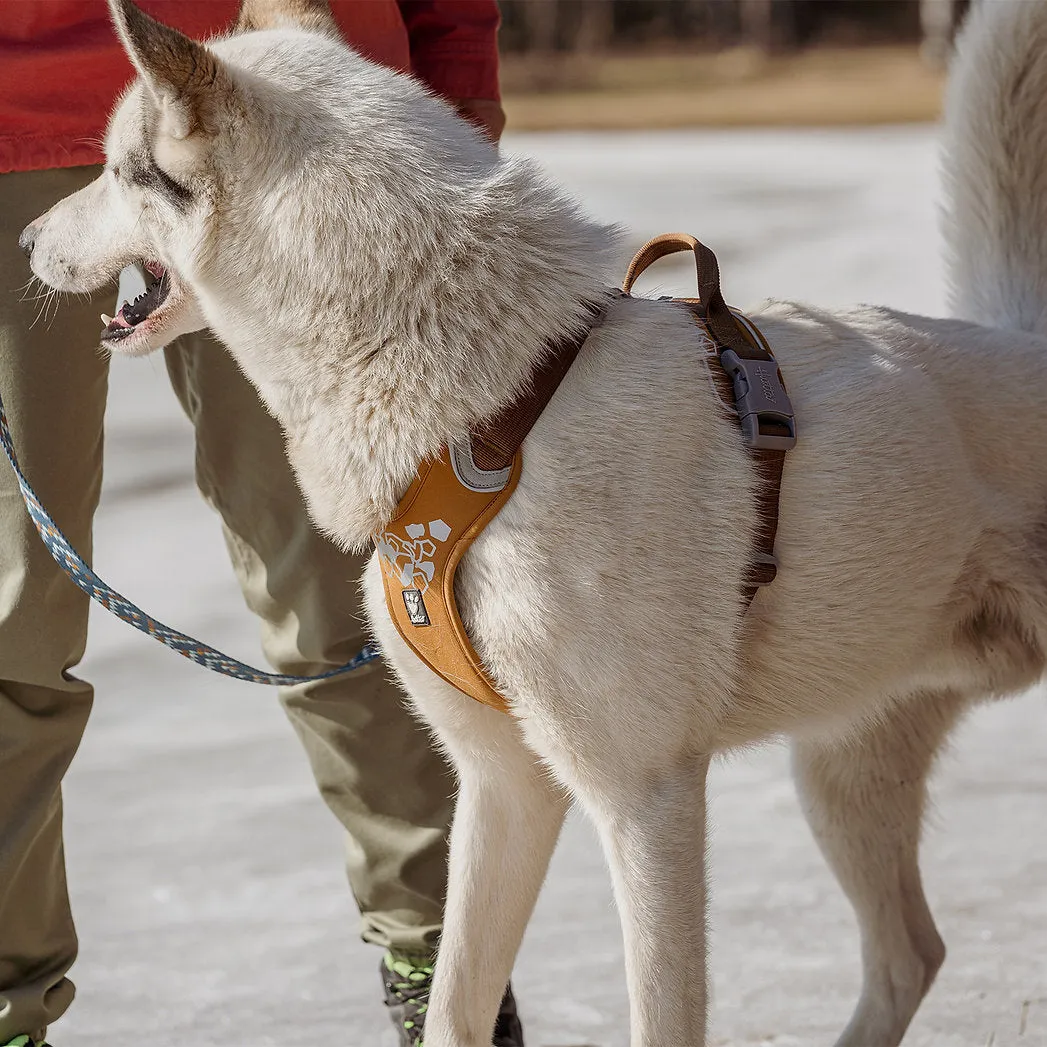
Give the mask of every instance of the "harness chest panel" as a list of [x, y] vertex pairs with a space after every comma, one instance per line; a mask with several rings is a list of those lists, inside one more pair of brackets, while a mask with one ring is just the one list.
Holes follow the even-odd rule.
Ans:
[[484, 704], [507, 713], [507, 706], [482, 666], [462, 622], [453, 593], [456, 568], [472, 542], [508, 501], [519, 481], [523, 455], [517, 450], [509, 467], [494, 471], [478, 469], [469, 447], [445, 448], [438, 459], [424, 463], [385, 531], [376, 537], [376, 549], [381, 565], [387, 606], [396, 628], [409, 647], [445, 681]]

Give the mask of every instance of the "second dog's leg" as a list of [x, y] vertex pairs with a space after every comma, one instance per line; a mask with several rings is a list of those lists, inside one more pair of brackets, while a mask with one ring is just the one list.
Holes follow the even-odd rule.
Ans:
[[[490, 1047], [497, 1010], [527, 922], [531, 914], [566, 812], [566, 794], [525, 746], [510, 718], [478, 707], [464, 710], [453, 738], [446, 730], [439, 730], [457, 769], [460, 785], [451, 835], [448, 895], [425, 1034], [425, 1047]], [[476, 729], [467, 725], [475, 717]]]
[[918, 865], [918, 847], [926, 794], [926, 778], [937, 750], [966, 704], [953, 695], [923, 695], [891, 710], [884, 719], [849, 741], [832, 744], [805, 742], [794, 746], [794, 770], [808, 822], [823, 852], [854, 907], [860, 925], [864, 977], [861, 997], [850, 1023], [837, 1042], [837, 1047], [897, 1047], [944, 959], [945, 950], [924, 897]]

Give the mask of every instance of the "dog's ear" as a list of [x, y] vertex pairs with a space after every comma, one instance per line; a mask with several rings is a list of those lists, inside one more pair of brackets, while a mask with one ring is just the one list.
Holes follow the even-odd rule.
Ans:
[[136, 69], [161, 111], [162, 129], [176, 139], [185, 139], [196, 130], [210, 130], [209, 118], [213, 113], [218, 94], [230, 84], [219, 59], [205, 47], [173, 29], [158, 22], [142, 11], [130, 0], [109, 0], [109, 7], [116, 30]]
[[337, 26], [327, 0], [242, 0], [234, 32], [240, 32], [283, 27], [301, 28], [333, 35], [338, 34]]

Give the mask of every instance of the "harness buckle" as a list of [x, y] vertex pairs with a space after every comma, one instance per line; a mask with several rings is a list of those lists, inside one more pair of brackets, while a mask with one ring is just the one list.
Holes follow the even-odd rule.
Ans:
[[792, 405], [781, 379], [776, 361], [742, 358], [733, 350], [725, 349], [719, 356], [720, 363], [731, 380], [745, 444], [754, 449], [791, 450], [796, 444], [795, 418]]

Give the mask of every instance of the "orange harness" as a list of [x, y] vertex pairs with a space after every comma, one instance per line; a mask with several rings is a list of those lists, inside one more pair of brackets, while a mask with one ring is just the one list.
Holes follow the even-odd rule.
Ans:
[[[455, 571], [472, 542], [510, 499], [522, 469], [521, 445], [563, 379], [588, 335], [588, 329], [578, 339], [555, 346], [533, 375], [529, 391], [461, 443], [445, 448], [437, 459], [424, 462], [385, 530], [375, 537], [389, 613], [404, 642], [442, 679], [476, 700], [505, 713], [509, 708], [475, 652], [458, 611], [454, 593]], [[759, 587], [773, 580], [777, 569], [774, 547], [784, 452], [796, 443], [793, 412], [772, 353], [752, 322], [727, 308], [720, 291], [718, 268], [714, 254], [687, 234], [668, 234], [646, 243], [631, 263], [622, 289], [626, 295], [645, 268], [661, 256], [683, 250], [693, 251], [696, 260], [699, 298], [673, 300], [690, 308], [709, 335], [722, 370], [715, 371], [727, 409], [737, 417], [758, 470], [757, 505], [759, 516], [752, 567], [743, 596], [747, 608]]]
[[460, 617], [454, 594], [456, 567], [474, 539], [507, 502], [519, 479], [523, 456], [517, 451], [510, 466], [495, 472], [478, 470], [469, 446], [445, 448], [438, 459], [423, 464], [385, 531], [376, 538], [389, 612], [399, 632], [410, 648], [448, 683], [481, 702], [507, 713], [506, 704], [486, 673], [472, 645]]

